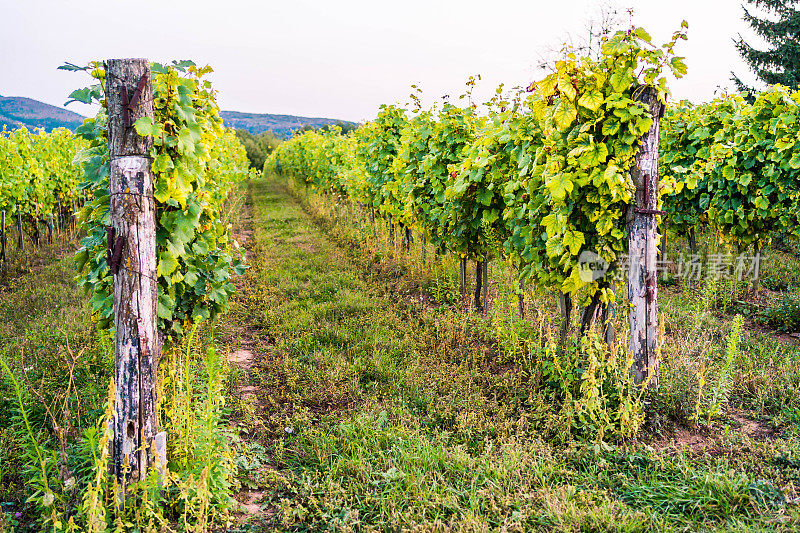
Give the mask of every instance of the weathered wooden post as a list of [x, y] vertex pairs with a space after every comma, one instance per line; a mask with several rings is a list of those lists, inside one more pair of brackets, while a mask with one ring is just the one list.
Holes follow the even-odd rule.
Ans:
[[650, 388], [659, 388], [657, 273], [657, 226], [655, 216], [666, 214], [657, 210], [659, 169], [658, 165], [660, 121], [664, 108], [654, 88], [647, 86], [639, 86], [635, 99], [644, 103], [648, 108], [653, 121], [649, 131], [643, 137], [641, 147], [635, 159], [635, 164], [631, 171], [636, 191], [633, 205], [628, 210], [627, 220], [629, 248], [629, 271], [628, 288], [630, 307], [629, 323], [630, 327], [629, 347], [633, 356], [633, 366], [631, 371], [637, 384], [647, 383]]
[[113, 464], [116, 476], [123, 490], [130, 483], [142, 479], [151, 467], [163, 468], [166, 463], [164, 434], [157, 435], [155, 406], [157, 360], [161, 349], [158, 337], [156, 313], [157, 293], [157, 268], [154, 189], [149, 156], [153, 138], [138, 136], [133, 125], [140, 117], [154, 117], [150, 64], [146, 59], [118, 59], [107, 61], [108, 138], [110, 165], [111, 213], [112, 226], [107, 229], [107, 260], [114, 279], [115, 353], [115, 381], [116, 385], [113, 454]]
[[34, 248], [40, 247], [40, 241], [41, 235], [39, 227], [39, 219], [32, 215], [29, 217], [32, 224], [33, 229], [32, 236], [32, 243]]
[[759, 290], [761, 271], [761, 266], [762, 258], [760, 244], [758, 240], [754, 242], [754, 249], [755, 253], [754, 262], [754, 271], [751, 289], [754, 294]]
[[486, 305], [488, 294], [488, 256], [484, 256], [484, 258], [476, 261], [476, 281], [474, 297], [475, 306], [477, 310], [484, 310]]
[[559, 302], [559, 307], [562, 319], [562, 321], [559, 332], [559, 349], [565, 349], [570, 327], [572, 313], [573, 303], [571, 296], [563, 293], [559, 290], [558, 294]]

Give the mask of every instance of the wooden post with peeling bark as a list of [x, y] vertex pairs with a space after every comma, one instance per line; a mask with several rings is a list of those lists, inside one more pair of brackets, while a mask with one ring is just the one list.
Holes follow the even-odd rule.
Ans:
[[165, 435], [157, 434], [156, 403], [156, 383], [157, 363], [161, 348], [158, 335], [156, 312], [157, 296], [155, 212], [154, 188], [149, 155], [153, 142], [151, 137], [140, 137], [135, 130], [133, 123], [141, 117], [154, 117], [150, 67], [147, 59], [119, 59], [107, 61], [108, 140], [110, 163], [111, 227], [107, 228], [107, 261], [113, 275], [115, 342], [115, 408], [113, 454], [113, 467], [124, 497], [126, 486], [143, 478], [151, 467], [163, 470], [166, 464]]
[[629, 271], [628, 288], [630, 307], [629, 321], [630, 329], [629, 347], [633, 357], [632, 373], [637, 384], [647, 383], [650, 388], [658, 388], [659, 384], [657, 274], [657, 230], [656, 215], [661, 214], [657, 209], [659, 173], [658, 165], [660, 120], [664, 109], [655, 89], [647, 86], [637, 88], [636, 99], [647, 106], [653, 121], [650, 129], [643, 137], [641, 147], [635, 159], [635, 164], [631, 171], [636, 191], [633, 205], [629, 207], [627, 217], [629, 252]]

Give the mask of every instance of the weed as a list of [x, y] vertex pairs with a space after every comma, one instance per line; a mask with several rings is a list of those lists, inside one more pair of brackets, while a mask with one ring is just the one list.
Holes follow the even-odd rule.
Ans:
[[800, 292], [794, 291], [791, 293], [781, 295], [779, 303], [777, 306], [767, 308], [761, 311], [757, 319], [762, 323], [783, 332], [800, 332]]

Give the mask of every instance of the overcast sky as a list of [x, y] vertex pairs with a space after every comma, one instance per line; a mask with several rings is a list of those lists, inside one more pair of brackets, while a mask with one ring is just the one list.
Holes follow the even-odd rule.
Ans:
[[[357, 121], [373, 118], [380, 104], [407, 101], [411, 83], [420, 85], [429, 103], [443, 94], [459, 95], [469, 75], [483, 75], [476, 95], [480, 102], [488, 98], [498, 84], [523, 85], [542, 76], [537, 64], [567, 38], [585, 36], [587, 23], [603, 5], [634, 10], [634, 22], [648, 30], [657, 42], [664, 42], [685, 18], [689, 23], [689, 40], [681, 43], [677, 52], [687, 58], [688, 76], [671, 84], [674, 96], [698, 101], [712, 98], [719, 86], [728, 87], [731, 70], [751, 79], [731, 40], [739, 33], [751, 36], [742, 20], [740, 2], [727, 0], [674, 0], [668, 3], [643, 0], [562, 0], [558, 1], [464, 0], [333, 1], [309, 0], [254, 1], [246, 0], [143, 0], [119, 2], [114, 0], [0, 0], [0, 95], [30, 97], [60, 106], [72, 89], [89, 83], [86, 75], [55, 70], [66, 61], [82, 65], [91, 60], [124, 57], [145, 57], [159, 62], [186, 58], [214, 66], [213, 79], [222, 109], [250, 112], [338, 118]], [[86, 115], [91, 110], [72, 104], [69, 108]]]

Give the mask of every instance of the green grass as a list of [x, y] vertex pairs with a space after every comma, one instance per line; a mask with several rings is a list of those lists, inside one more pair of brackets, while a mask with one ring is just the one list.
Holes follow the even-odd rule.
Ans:
[[[664, 321], [661, 392], [648, 398], [647, 425], [634, 437], [620, 433], [624, 382], [610, 362], [614, 352], [572, 344], [558, 354], [550, 343], [560, 324], [553, 294], [527, 286], [528, 321], [517, 319], [514, 273], [497, 260], [492, 262], [489, 311], [472, 312], [458, 294], [456, 260], [415, 243], [408, 254], [390, 242], [384, 223], [369, 224], [355, 206], [332, 209], [329, 199], [314, 194], [293, 196], [280, 180], [271, 179], [249, 183], [250, 219], [235, 221], [240, 230], [253, 229], [247, 252], [250, 268], [242, 278], [230, 312], [210, 330], [199, 332], [201, 344], [253, 349], [256, 361], [248, 371], [231, 371], [228, 387], [231, 422], [240, 429], [235, 459], [242, 485], [262, 493], [267, 512], [261, 523], [239, 524], [241, 530], [466, 531], [796, 531], [800, 525], [800, 409], [800, 354], [796, 343], [758, 324], [755, 306], [737, 336], [731, 330], [741, 293], [734, 287], [677, 283], [661, 289], [660, 300]], [[30, 269], [17, 260], [0, 293], [0, 351], [25, 385], [31, 420], [49, 450], [58, 450], [58, 425], [71, 447], [82, 429], [94, 426], [102, 413], [113, 364], [108, 336], [95, 330], [86, 296], [76, 287], [71, 258], [59, 259], [39, 250]], [[13, 389], [4, 375], [0, 393], [0, 531], [17, 521], [17, 531], [35, 531], [18, 436], [11, 422], [15, 412]], [[765, 251], [765, 277], [778, 294], [794, 294], [797, 257], [789, 251]], [[582, 392], [591, 357], [603, 378], [594, 403]], [[569, 375], [583, 376], [567, 386], [551, 368], [562, 363]], [[618, 310], [614, 323], [624, 346], [626, 315]], [[747, 435], [741, 424], [758, 423], [763, 435]], [[247, 400], [240, 388], [255, 387], [255, 398]], [[87, 467], [70, 459], [73, 472]], [[772, 303], [762, 300], [746, 305], [766, 307]], [[688, 436], [705, 446], [680, 441]]]
[[[89, 481], [94, 482], [98, 459], [99, 422], [105, 414], [109, 385], [113, 376], [114, 350], [111, 333], [98, 330], [91, 316], [89, 297], [78, 288], [72, 253], [76, 244], [73, 236], [65, 236], [53, 245], [16, 252], [0, 269], [0, 389], [0, 532], [49, 531], [42, 523], [62, 512], [82, 524], [86, 511], [78, 508]], [[198, 355], [189, 367], [198, 369], [192, 381], [200, 401], [192, 402], [184, 398], [181, 412], [185, 415], [188, 409], [206, 410], [192, 419], [197, 421], [183, 437], [191, 441], [188, 448], [210, 450], [217, 461], [225, 461], [218, 450], [227, 450], [227, 433], [217, 431], [215, 415], [204, 403], [202, 388], [212, 382], [205, 370], [209, 355]], [[208, 328], [201, 328], [193, 351], [207, 353], [205, 347], [210, 344]], [[206, 478], [217, 484], [212, 499], [227, 491], [214, 470]], [[174, 454], [171, 458], [197, 467], [197, 461]], [[201, 466], [194, 473], [193, 488], [197, 489]], [[188, 466], [174, 476], [188, 475]], [[15, 377], [13, 381], [5, 370], [6, 364]], [[161, 398], [174, 402], [174, 393]], [[169, 427], [162, 413], [162, 428]], [[48, 487], [49, 496], [39, 488]], [[179, 439], [171, 441], [174, 450]]]
[[[443, 257], [433, 267], [431, 250], [427, 252], [428, 267], [420, 268], [420, 248], [412, 249], [411, 262], [389, 244], [386, 234], [353, 224], [352, 213], [339, 213], [341, 224], [331, 224], [324, 200], [311, 195], [305, 208], [276, 180], [251, 183], [254, 235], [250, 245], [250, 268], [226, 322], [248, 325], [247, 335], [255, 345], [257, 366], [244, 378], [260, 389], [254, 424], [239, 412], [240, 420], [264, 446], [274, 468], [260, 481], [266, 504], [276, 512], [268, 526], [295, 531], [322, 529], [369, 531], [425, 530], [530, 531], [794, 530], [798, 524], [798, 507], [783, 496], [796, 497], [789, 484], [797, 474], [798, 442], [792, 437], [760, 445], [732, 434], [722, 439], [723, 456], [671, 451], [634, 442], [595, 446], [591, 438], [558, 439], [564, 421], [560, 401], [526, 361], [553, 323], [553, 305], [533, 287], [529, 291], [534, 322], [520, 323], [497, 311], [484, 316], [462, 311], [453, 293], [453, 260]], [[765, 375], [755, 391], [737, 380], [764, 370], [780, 345], [742, 339], [742, 355], [735, 361], [732, 398], [777, 409], [793, 400], [785, 385], [798, 383], [793, 365], [788, 372]], [[697, 349], [705, 356], [720, 362], [729, 328], [714, 321], [717, 331]], [[690, 317], [680, 317], [687, 304], [667, 302], [669, 320], [684, 320], [674, 328], [694, 327]], [[506, 274], [499, 266], [493, 272], [494, 301], [515, 305], [497, 286]], [[527, 350], [500, 349], [497, 335], [507, 349], [519, 341]], [[670, 339], [686, 334], [676, 328]], [[749, 358], [744, 350], [761, 349]], [[691, 389], [683, 400], [692, 404]]]
[[[72, 431], [78, 436], [86, 428], [93, 427], [104, 411], [113, 359], [108, 357], [110, 344], [105, 336], [98, 334], [90, 318], [88, 297], [82, 294], [75, 281], [75, 274], [71, 255], [61, 259], [53, 258], [26, 275], [20, 275], [7, 281], [6, 289], [0, 296], [0, 356], [8, 362], [25, 389], [25, 399], [30, 408], [28, 415], [38, 430], [46, 428], [40, 435], [43, 442], [56, 446], [60, 437], [49, 428], [60, 426], [66, 430], [60, 435], [67, 439]], [[16, 401], [11, 383], [5, 373], [0, 370], [0, 502], [6, 502], [5, 510], [20, 511], [29, 493], [21, 461], [21, 443], [12, 426], [12, 415], [16, 410]], [[76, 464], [71, 464], [70, 468], [81, 468]]]

